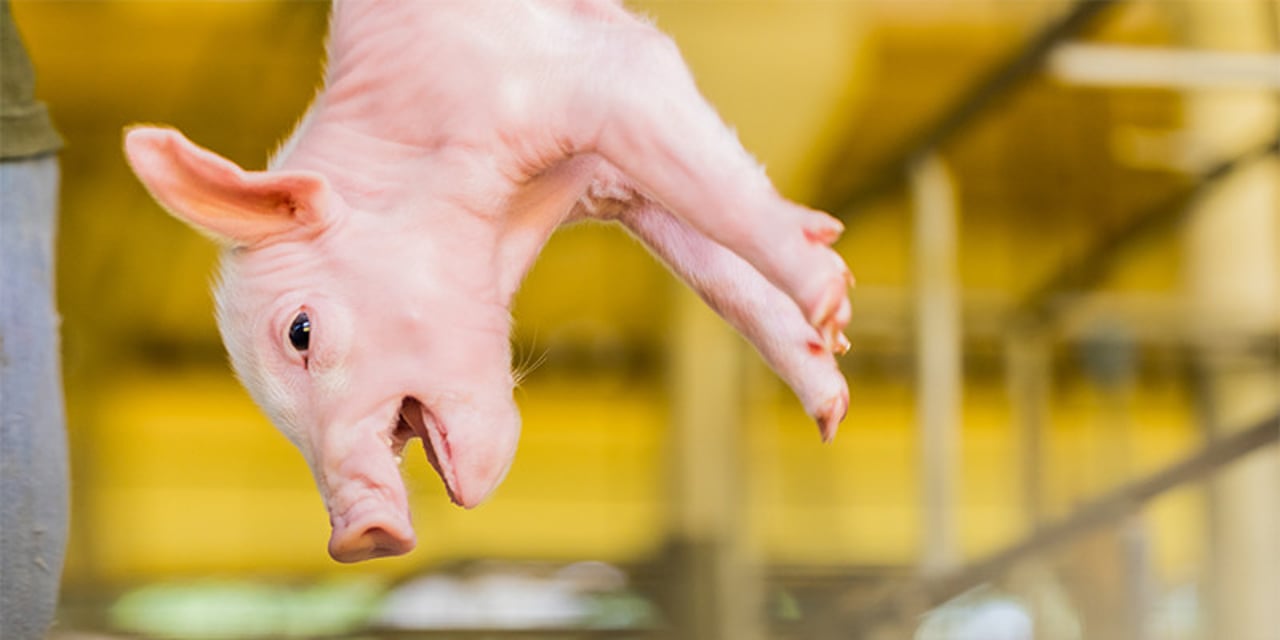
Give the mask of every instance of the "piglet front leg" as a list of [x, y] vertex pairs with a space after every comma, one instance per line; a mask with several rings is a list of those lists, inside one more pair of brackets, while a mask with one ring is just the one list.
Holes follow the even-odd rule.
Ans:
[[834, 350], [828, 349], [823, 336], [808, 322], [798, 306], [743, 258], [698, 231], [659, 204], [639, 195], [620, 178], [606, 170], [601, 172], [606, 177], [594, 185], [583, 202], [581, 215], [617, 220], [639, 239], [714, 310], [752, 343], [771, 368], [788, 384], [817, 423], [824, 442], [830, 442], [847, 412], [849, 397], [847, 384], [833, 356], [846, 352], [850, 345], [844, 335], [838, 333]]
[[[817, 421], [823, 442], [831, 442], [847, 411], [849, 401], [847, 385], [823, 336], [807, 321], [797, 305], [743, 259], [695, 230], [658, 205], [648, 203], [629, 209], [619, 220], [638, 237], [718, 313], [753, 344], [775, 372], [792, 388], [809, 414]], [[837, 333], [836, 351], [843, 354], [850, 346], [843, 334]]]
[[[827, 351], [842, 350], [843, 329], [852, 314], [847, 291], [854, 281], [841, 257], [829, 248], [844, 227], [832, 216], [794, 204], [779, 196], [765, 174], [698, 91], [676, 47], [665, 35], [655, 32], [642, 32], [626, 65], [634, 73], [602, 76], [624, 78], [606, 94], [603, 112], [608, 114], [592, 149], [622, 172], [646, 198], [660, 204], [690, 227], [743, 259], [798, 306], [807, 322], [816, 329]], [[606, 65], [623, 63], [606, 59]]]

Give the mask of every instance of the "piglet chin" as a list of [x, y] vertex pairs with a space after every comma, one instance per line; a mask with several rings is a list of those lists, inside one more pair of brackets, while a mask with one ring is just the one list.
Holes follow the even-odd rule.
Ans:
[[460, 497], [458, 479], [453, 467], [452, 455], [447, 437], [447, 432], [441, 423], [418, 401], [410, 396], [403, 400], [399, 413], [397, 432], [409, 429], [413, 436], [421, 439], [428, 460], [442, 480], [452, 503], [469, 508], [476, 505], [465, 503]]
[[[402, 401], [395, 431], [394, 446], [402, 448], [407, 440], [416, 437], [421, 439], [428, 460], [441, 478], [452, 503], [470, 509], [484, 502], [504, 479], [511, 463], [518, 434], [518, 417], [508, 437], [492, 437], [489, 433], [483, 438], [460, 439], [450, 432], [448, 423], [440, 418], [441, 413], [431, 409], [413, 397], [407, 397]], [[459, 422], [465, 428], [474, 424]], [[505, 424], [499, 420], [495, 424]]]

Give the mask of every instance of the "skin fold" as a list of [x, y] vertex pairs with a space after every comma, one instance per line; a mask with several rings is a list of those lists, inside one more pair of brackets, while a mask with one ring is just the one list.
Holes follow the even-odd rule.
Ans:
[[[828, 441], [847, 411], [848, 390], [833, 357], [849, 348], [842, 331], [849, 319], [850, 272], [830, 246], [843, 229], [835, 218], [786, 201], [698, 92], [672, 40], [611, 1], [525, 2], [337, 2], [333, 8], [325, 87], [266, 171], [250, 172], [162, 127], [133, 127], [125, 133], [125, 154], [138, 177], [163, 208], [224, 247], [216, 296], [219, 326], [235, 370], [258, 404], [306, 456], [331, 517], [331, 556], [345, 562], [408, 552], [415, 542], [398, 461], [407, 441], [419, 438], [454, 502], [469, 508], [483, 501], [506, 476], [519, 438], [520, 418], [512, 397], [509, 306], [521, 280], [556, 227], [585, 218], [615, 221], [627, 228], [754, 345], [797, 395]], [[302, 313], [309, 326], [304, 350], [292, 339]]]

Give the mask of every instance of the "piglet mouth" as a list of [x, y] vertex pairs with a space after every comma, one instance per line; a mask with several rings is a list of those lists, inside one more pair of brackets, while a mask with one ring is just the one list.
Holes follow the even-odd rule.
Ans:
[[390, 443], [393, 452], [399, 461], [402, 457], [403, 450], [410, 440], [420, 437], [429, 462], [441, 478], [452, 502], [459, 505], [457, 477], [454, 468], [447, 431], [442, 423], [417, 399], [408, 396], [403, 399], [395, 418]]

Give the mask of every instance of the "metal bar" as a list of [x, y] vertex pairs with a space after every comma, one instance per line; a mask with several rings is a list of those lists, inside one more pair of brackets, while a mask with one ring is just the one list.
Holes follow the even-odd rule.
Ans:
[[1049, 57], [1048, 70], [1061, 82], [1078, 86], [1183, 89], [1244, 89], [1271, 91], [1280, 89], [1280, 54], [1225, 51], [1122, 45], [1070, 44], [1059, 48]]
[[1190, 205], [1208, 189], [1241, 167], [1270, 154], [1280, 154], [1280, 131], [1271, 141], [1213, 166], [1202, 174], [1190, 185], [1131, 218], [1129, 223], [1114, 233], [1104, 238], [1083, 255], [1047, 277], [1028, 294], [1015, 312], [1015, 317], [1044, 321], [1051, 319], [1060, 313], [1062, 307], [1053, 305], [1053, 297], [1061, 292], [1089, 288], [1097, 284], [1125, 251], [1139, 240], [1163, 229], [1168, 229], [1184, 219], [1190, 209]]
[[973, 120], [999, 98], [1020, 86], [1042, 67], [1049, 54], [1058, 43], [1083, 31], [1106, 9], [1119, 0], [1078, 0], [1064, 16], [1046, 26], [1027, 42], [1018, 47], [1001, 62], [985, 73], [934, 120], [922, 128], [875, 170], [861, 173], [872, 177], [859, 183], [850, 180], [847, 156], [839, 156], [833, 160], [822, 183], [830, 186], [815, 200], [818, 207], [846, 220], [852, 215], [851, 210], [859, 204], [882, 194], [901, 183], [909, 166], [926, 153], [939, 147], [955, 134], [971, 124]]
[[950, 573], [933, 578], [926, 578], [888, 592], [874, 604], [848, 616], [844, 627], [864, 630], [905, 615], [913, 615], [951, 599], [971, 588], [1000, 576], [1021, 562], [1078, 537], [1086, 532], [1117, 521], [1137, 511], [1145, 503], [1171, 489], [1207, 475], [1255, 450], [1280, 441], [1280, 413], [1276, 413], [1250, 427], [1209, 443], [1195, 454], [1143, 479], [1124, 486], [1077, 510], [1075, 514], [1035, 532], [1020, 542]]

